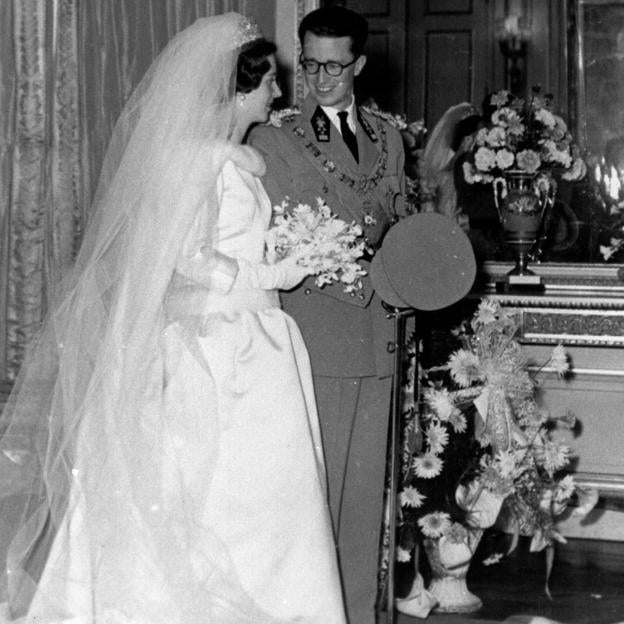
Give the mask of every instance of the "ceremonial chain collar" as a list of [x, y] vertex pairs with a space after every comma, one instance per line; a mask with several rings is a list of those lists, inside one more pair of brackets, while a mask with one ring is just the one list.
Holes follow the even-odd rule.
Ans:
[[384, 176], [387, 168], [388, 157], [388, 153], [386, 131], [381, 122], [378, 122], [377, 126], [380, 134], [381, 142], [381, 153], [372, 175], [368, 176], [363, 176], [359, 179], [354, 178], [337, 167], [334, 161], [330, 159], [318, 147], [315, 143], [308, 139], [305, 130], [299, 125], [292, 127], [294, 134], [303, 140], [305, 148], [319, 161], [326, 172], [334, 174], [339, 181], [352, 189], [359, 195], [363, 195], [372, 191], [377, 186]]

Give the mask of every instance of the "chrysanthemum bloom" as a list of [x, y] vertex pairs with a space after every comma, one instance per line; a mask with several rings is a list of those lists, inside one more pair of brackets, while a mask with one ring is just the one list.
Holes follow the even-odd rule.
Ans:
[[439, 475], [443, 466], [443, 461], [438, 457], [430, 453], [426, 453], [413, 459], [413, 468], [417, 476], [425, 479], [433, 478]]
[[450, 515], [445, 512], [433, 512], [424, 516], [418, 520], [418, 524], [421, 528], [423, 535], [430, 538], [435, 539], [444, 535], [451, 525]]
[[539, 169], [541, 162], [539, 155], [535, 151], [531, 150], [523, 150], [517, 154], [516, 161], [520, 169], [529, 173], [534, 173]]
[[496, 154], [496, 165], [501, 169], [507, 169], [511, 167], [514, 163], [514, 156], [512, 152], [506, 149], [500, 149]]
[[429, 452], [435, 455], [439, 455], [444, 449], [448, 443], [449, 435], [445, 427], [438, 423], [430, 423], [426, 430], [426, 436], [429, 449]]
[[450, 355], [449, 362], [450, 374], [454, 381], [461, 387], [466, 388], [476, 381], [483, 379], [483, 373], [480, 361], [476, 354], [466, 349], [461, 349]]
[[427, 498], [419, 492], [415, 487], [410, 486], [406, 486], [399, 494], [399, 502], [402, 507], [411, 507], [416, 508], [421, 507], [423, 503]]

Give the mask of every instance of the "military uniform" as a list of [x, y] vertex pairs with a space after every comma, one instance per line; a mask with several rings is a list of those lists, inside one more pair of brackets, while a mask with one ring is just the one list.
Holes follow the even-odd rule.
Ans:
[[[363, 278], [363, 288], [354, 294], [345, 293], [341, 283], [317, 288], [312, 275], [293, 291], [282, 295], [283, 309], [297, 321], [310, 353], [327, 467], [330, 505], [336, 537], [349, 617], [352, 624], [372, 623], [377, 580], [378, 551], [383, 509], [384, 476], [391, 387], [393, 324], [373, 290], [368, 276]], [[361, 224], [371, 249], [378, 245], [389, 226], [404, 210], [404, 154], [401, 134], [384, 119], [361, 107], [357, 107], [356, 133], [359, 157], [357, 162], [334, 125], [312, 98], [307, 97], [300, 112], [283, 118], [281, 127], [259, 126], [252, 131], [249, 143], [263, 153], [268, 171], [263, 181], [273, 204], [279, 204], [287, 196], [292, 204], [301, 202], [313, 205], [320, 196], [342, 220]]]

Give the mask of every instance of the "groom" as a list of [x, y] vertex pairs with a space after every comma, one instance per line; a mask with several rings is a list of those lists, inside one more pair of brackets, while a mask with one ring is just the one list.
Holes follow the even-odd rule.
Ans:
[[[282, 297], [283, 308], [298, 322], [310, 354], [328, 474], [329, 497], [350, 624], [373, 624], [383, 506], [385, 464], [391, 388], [393, 326], [366, 276], [362, 290], [354, 294], [345, 294], [341, 285], [317, 287], [312, 276], [299, 287]], [[354, 80], [365, 66], [364, 47], [369, 29], [365, 18], [343, 7], [325, 7], [307, 14], [298, 28], [302, 49], [300, 60], [308, 90], [301, 112], [285, 116], [280, 127], [265, 126], [254, 128], [249, 142], [263, 154], [267, 165], [265, 185], [274, 206], [288, 196], [293, 204], [301, 202], [314, 206], [319, 196], [343, 221], [360, 223], [373, 250], [398, 213], [402, 213], [404, 184], [404, 153], [400, 133], [379, 116], [354, 104]]]

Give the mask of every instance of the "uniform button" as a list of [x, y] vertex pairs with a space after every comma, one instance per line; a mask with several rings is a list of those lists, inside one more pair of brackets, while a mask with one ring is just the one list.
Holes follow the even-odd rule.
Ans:
[[312, 291], [311, 290], [310, 288], [306, 288], [304, 291], [305, 296], [306, 295], [310, 295]]
[[350, 292], [350, 296], [353, 297], [355, 297], [355, 293], [354, 292]]

